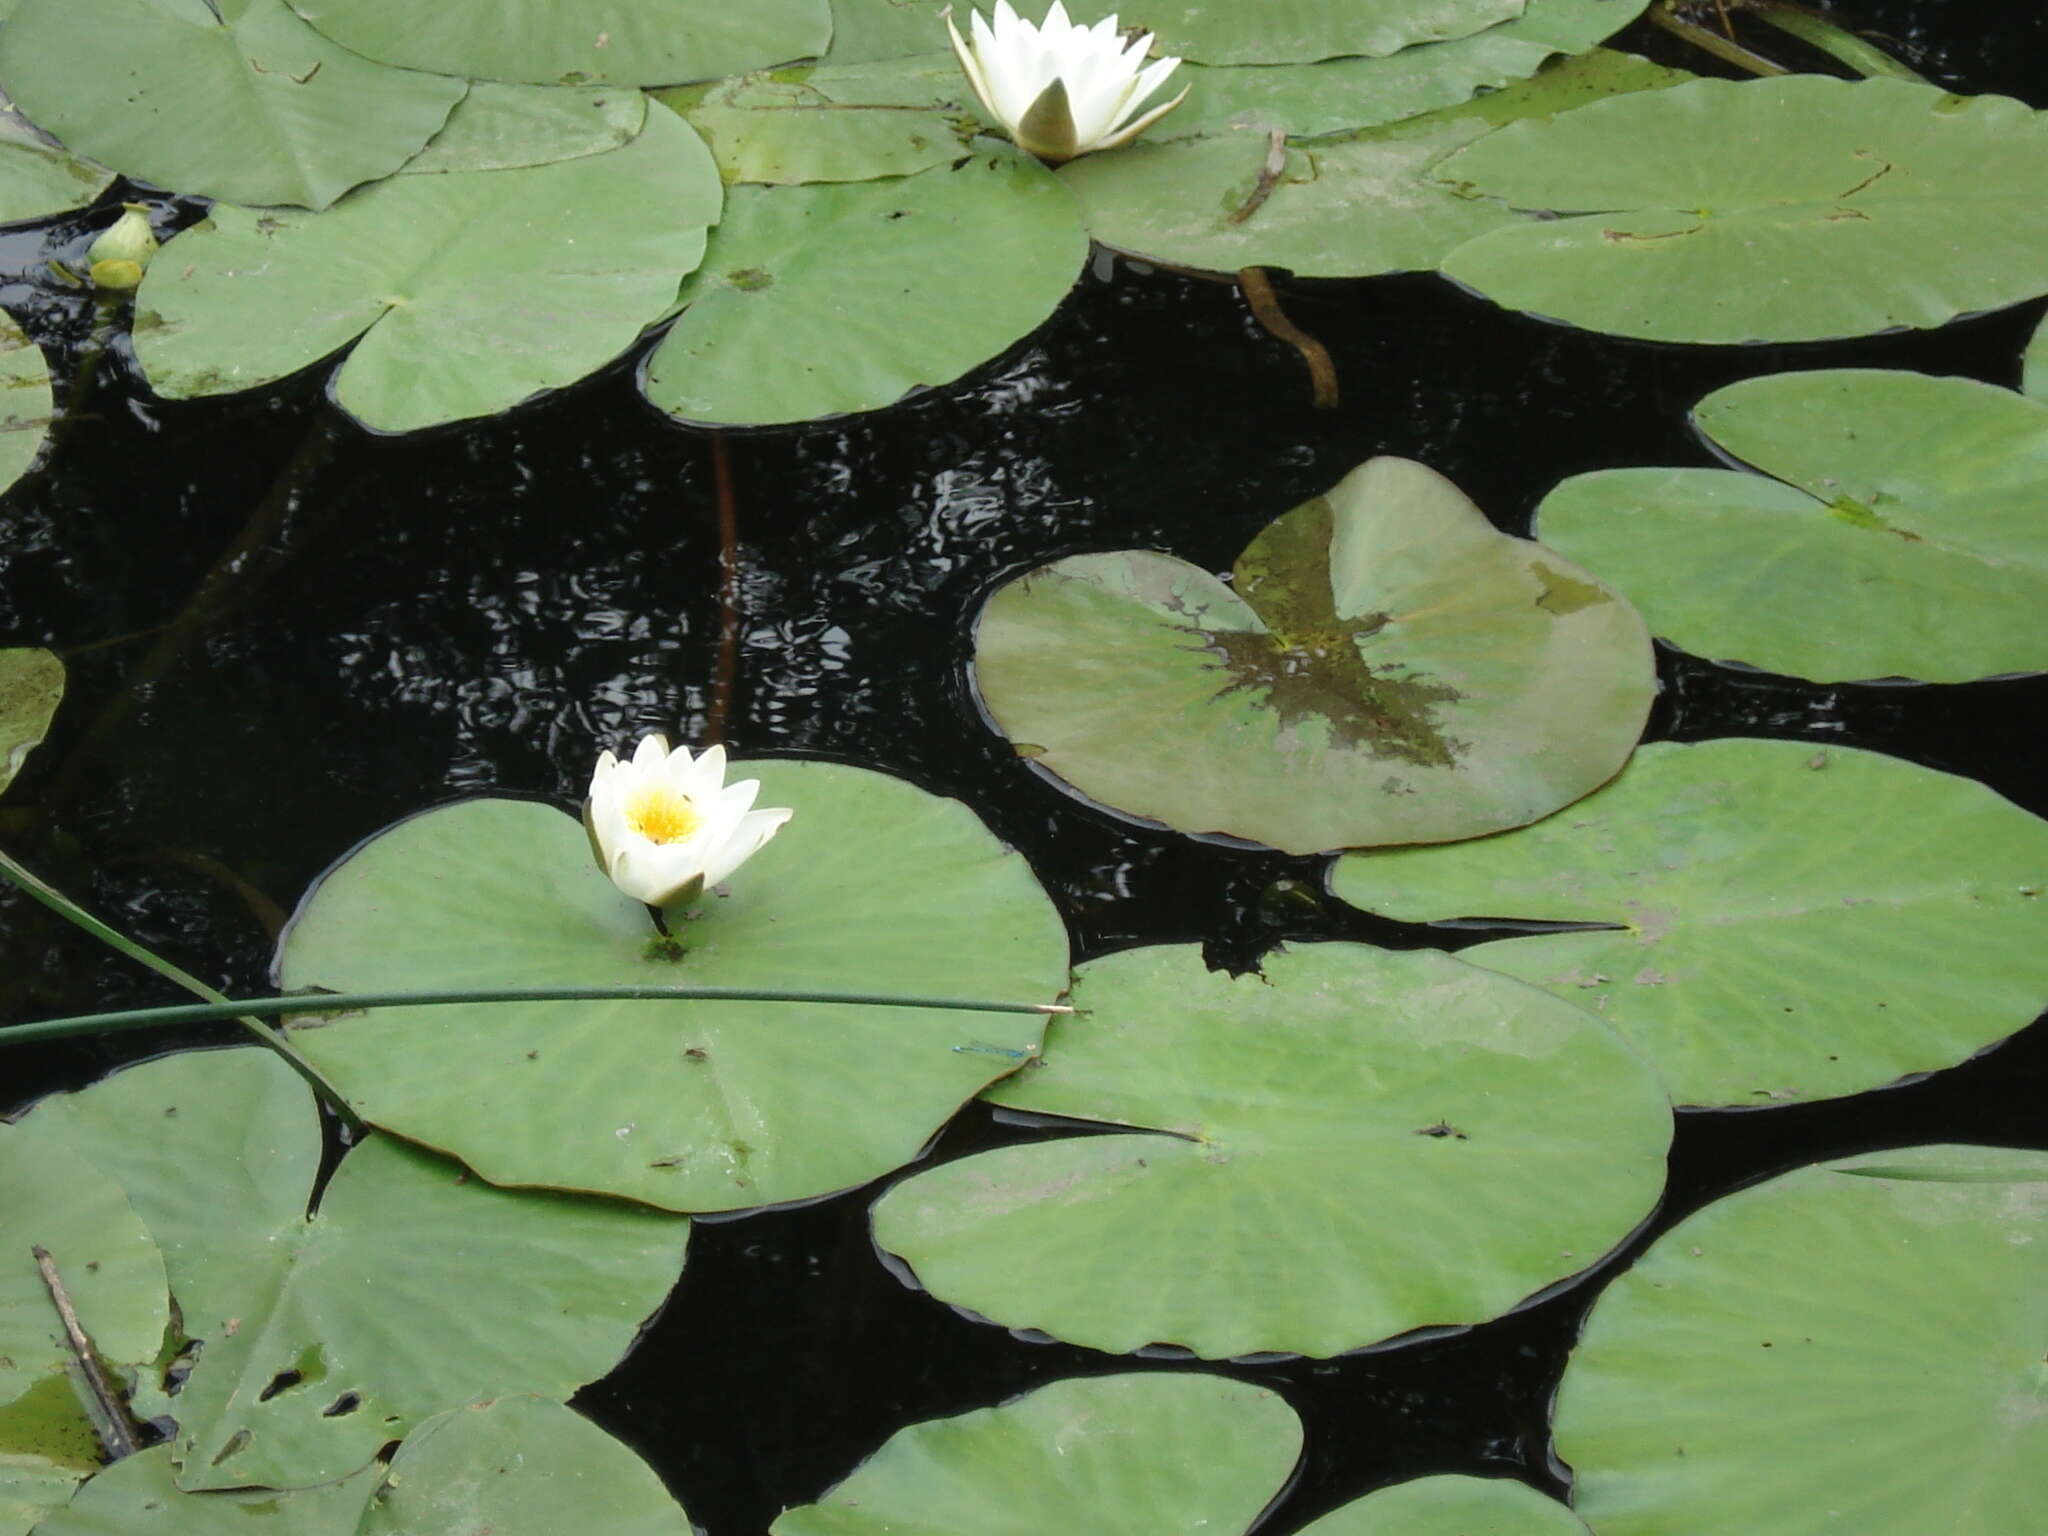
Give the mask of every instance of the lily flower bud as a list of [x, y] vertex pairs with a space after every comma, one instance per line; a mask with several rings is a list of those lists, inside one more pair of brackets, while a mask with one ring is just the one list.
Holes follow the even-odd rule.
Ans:
[[687, 746], [670, 749], [664, 736], [653, 733], [642, 740], [631, 758], [622, 762], [607, 750], [599, 757], [584, 807], [584, 821], [598, 864], [623, 893], [650, 906], [663, 907], [695, 899], [705, 887], [724, 880], [778, 831], [794, 813], [788, 808], [752, 809], [760, 785], [756, 779], [725, 785], [726, 757], [723, 747], [714, 745], [693, 758]]
[[91, 278], [96, 288], [120, 291], [131, 289], [139, 285], [149, 262], [160, 246], [152, 230], [146, 209], [140, 205], [128, 204], [120, 219], [97, 237], [88, 250]]

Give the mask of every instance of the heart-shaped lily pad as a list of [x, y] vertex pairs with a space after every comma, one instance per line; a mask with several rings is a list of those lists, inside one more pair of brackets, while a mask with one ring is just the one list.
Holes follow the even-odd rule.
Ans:
[[642, 131], [647, 115], [647, 95], [631, 88], [567, 88], [478, 81], [451, 114], [445, 127], [401, 170], [409, 174], [522, 168], [602, 153], [628, 143]]
[[1618, 469], [1576, 476], [1552, 490], [1537, 514], [1540, 537], [1629, 591], [1658, 635], [1690, 651], [1822, 681], [1899, 676], [1947, 682], [2048, 667], [2048, 633], [2038, 621], [2048, 602], [2048, 405], [1978, 381], [1887, 370], [1832, 370], [1771, 375], [1736, 383], [1701, 400], [1694, 421], [1712, 442], [1764, 475], [1709, 469]]
[[1595, 1305], [1563, 1377], [1554, 1412], [1557, 1450], [1575, 1469], [1575, 1503], [1599, 1536], [1688, 1536], [1705, 1531], [1791, 1536], [1827, 1531], [1869, 1536], [2008, 1536], [2037, 1529], [2048, 1500], [2048, 1385], [2042, 1359], [2048, 1332], [2048, 1153], [2003, 1148], [1928, 1146], [1873, 1153], [1803, 1168], [1715, 1203], [1667, 1232]]
[[[745, 764], [761, 780], [760, 804], [794, 807], [794, 821], [678, 929], [687, 951], [678, 963], [656, 940], [644, 907], [617, 891], [594, 864], [582, 826], [551, 806], [512, 800], [471, 800], [406, 820], [365, 844], [310, 891], [279, 952], [284, 986], [436, 988], [601, 985], [766, 987], [1051, 1002], [1067, 980], [1065, 927], [1028, 869], [963, 806], [879, 773], [814, 761]], [[724, 1210], [805, 1198], [860, 1184], [908, 1161], [961, 1103], [1037, 1050], [1042, 1017], [883, 1007], [624, 1001], [389, 1009], [293, 1031], [294, 1041], [372, 1122], [451, 1151], [494, 1182], [597, 1190], [680, 1210]]]
[[1277, 1494], [1301, 1452], [1301, 1425], [1283, 1400], [1268, 1390], [1214, 1375], [1151, 1373], [1060, 1380], [998, 1407], [909, 1426], [816, 1503], [787, 1511], [771, 1526], [771, 1536], [902, 1536], [915, 1532], [1034, 1536], [1050, 1531], [1087, 1532], [1089, 1536], [1157, 1536], [1163, 1532], [1199, 1531], [1242, 1536]]
[[1604, 926], [1514, 937], [1461, 950], [1461, 957], [1540, 984], [1601, 1014], [1654, 1061], [1680, 1104], [1758, 1106], [1853, 1093], [1955, 1064], [2030, 1023], [2048, 1002], [2048, 825], [1980, 784], [1876, 753], [1789, 741], [1735, 740], [1645, 746], [1616, 781], [1566, 814], [1477, 844], [1345, 855], [1336, 865], [1332, 889], [1347, 902], [1409, 922], [1479, 917]]
[[64, 693], [65, 675], [62, 663], [50, 652], [36, 647], [0, 648], [0, 792], [9, 786], [33, 749], [43, 741]]
[[1587, 1012], [1439, 953], [1327, 942], [1268, 955], [1262, 976], [1209, 973], [1194, 945], [1125, 950], [1077, 969], [1074, 1016], [1054, 1024], [1043, 1061], [986, 1095], [1013, 1109], [1127, 1128], [1127, 1132], [1036, 1141], [963, 1158], [898, 1182], [873, 1208], [876, 1242], [905, 1260], [932, 1294], [998, 1322], [1116, 1353], [1165, 1342], [1210, 1359], [1272, 1350], [1326, 1357], [1418, 1330], [1482, 1323], [1595, 1262], [1649, 1214], [1661, 1192], [1671, 1110], [1651, 1069]]
[[49, 142], [15, 112], [0, 107], [0, 225], [28, 221], [93, 203], [115, 180], [115, 172], [76, 157]]
[[992, 595], [977, 621], [974, 681], [997, 726], [1041, 767], [1107, 806], [1190, 832], [1224, 832], [1300, 853], [1339, 847], [1466, 838], [1536, 819], [1590, 791], [1617, 771], [1638, 738], [1655, 688], [1651, 650], [1640, 616], [1614, 592], [1538, 544], [1500, 534], [1450, 482], [1413, 461], [1380, 457], [1262, 531], [1236, 563], [1233, 586], [1167, 554], [1138, 550], [1071, 557], [1015, 580]]
[[4, 392], [4, 405], [0, 405], [0, 493], [15, 483], [35, 465], [47, 438], [54, 408], [46, 357], [11, 317], [0, 311], [0, 392]]
[[1591, 1536], [1586, 1525], [1569, 1508], [1510, 1478], [1486, 1478], [1447, 1474], [1420, 1478], [1380, 1489], [1304, 1527], [1298, 1536]]
[[2048, 176], [2048, 119], [2007, 97], [1958, 98], [1931, 86], [1887, 79], [1850, 82], [1814, 74], [1745, 82], [1710, 80], [1596, 104], [1556, 119], [1510, 126], [1446, 160], [1434, 173], [1459, 192], [1558, 217], [1517, 222], [1474, 239], [1444, 258], [1442, 271], [1505, 306], [1624, 336], [1688, 342], [1795, 341], [1940, 325], [1964, 312], [1999, 307], [2048, 291], [2048, 207], [2036, 193]]

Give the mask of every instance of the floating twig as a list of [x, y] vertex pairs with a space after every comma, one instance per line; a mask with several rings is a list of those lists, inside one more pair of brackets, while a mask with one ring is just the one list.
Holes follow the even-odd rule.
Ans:
[[94, 1426], [110, 1461], [116, 1461], [134, 1453], [139, 1447], [134, 1427], [122, 1398], [113, 1386], [95, 1352], [48, 1249], [33, 1244], [31, 1252], [65, 1331], [67, 1344], [92, 1401]]
[[1226, 222], [1233, 225], [1245, 223], [1269, 198], [1285, 169], [1287, 157], [1287, 144], [1285, 131], [1281, 129], [1269, 130], [1267, 155], [1252, 191], [1241, 205], [1228, 216]]

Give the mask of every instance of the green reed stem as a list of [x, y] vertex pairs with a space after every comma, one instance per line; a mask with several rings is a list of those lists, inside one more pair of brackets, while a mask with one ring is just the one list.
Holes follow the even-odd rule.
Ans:
[[1782, 76], [1792, 72], [1788, 69], [1707, 28], [1695, 24], [1675, 14], [1672, 8], [1673, 0], [1657, 0], [1647, 13], [1647, 20], [1728, 63], [1760, 77]]
[[1750, 9], [1766, 22], [1829, 55], [1866, 78], [1893, 78], [1921, 84], [1929, 83], [1924, 76], [1862, 38], [1803, 6], [1772, 0], [1767, 3], [1752, 3]]

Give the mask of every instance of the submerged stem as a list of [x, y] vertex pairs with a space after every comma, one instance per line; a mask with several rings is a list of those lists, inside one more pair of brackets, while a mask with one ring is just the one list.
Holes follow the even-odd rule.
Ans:
[[1754, 0], [1750, 7], [1762, 20], [1824, 52], [1866, 78], [1893, 78], [1921, 84], [1929, 83], [1924, 76], [1861, 37], [1835, 24], [1822, 14], [1784, 0]]
[[739, 562], [735, 487], [726, 435], [713, 430], [711, 441], [719, 540], [720, 585], [719, 592], [719, 643], [713, 689], [708, 708], [704, 744], [708, 746], [723, 742], [736, 686], [740, 624], [739, 605]]
[[1760, 77], [1783, 76], [1792, 71], [1726, 37], [1679, 17], [1674, 10], [1675, 0], [1656, 0], [1647, 13], [1647, 19], [1678, 37], [1728, 63]]

